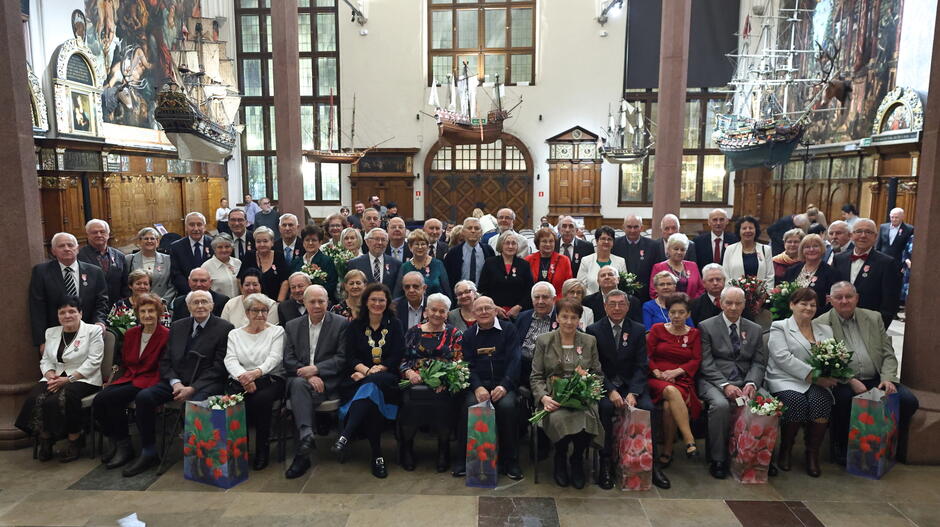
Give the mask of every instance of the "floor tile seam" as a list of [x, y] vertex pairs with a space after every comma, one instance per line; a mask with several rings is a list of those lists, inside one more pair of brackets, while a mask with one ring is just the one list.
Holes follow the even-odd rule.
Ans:
[[887, 502], [888, 505], [904, 518], [909, 521], [912, 526], [919, 526], [917, 525], [919, 524], [909, 517], [902, 511], [892, 503], [891, 502]]
[[[810, 527], [803, 519], [794, 509], [794, 507], [792, 507], [785, 501], [784, 503], [790, 513], [796, 518], [799, 523], [805, 527]], [[818, 521], [816, 522], [823, 523], [816, 516], [806, 505], [804, 501], [799, 500], [800, 507], [814, 517]]]
[[653, 525], [645, 506], [644, 505], [644, 499], [637, 499], [638, 502], [645, 519], [646, 519], [648, 525], [652, 526]]

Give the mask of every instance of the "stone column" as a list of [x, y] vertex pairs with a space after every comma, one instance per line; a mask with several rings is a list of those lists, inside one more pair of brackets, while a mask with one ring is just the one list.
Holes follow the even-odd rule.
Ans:
[[1, 2], [0, 7], [0, 43], [5, 51], [0, 54], [0, 106], [6, 110], [7, 120], [0, 129], [0, 165], [3, 169], [4, 206], [0, 208], [0, 253], [7, 257], [0, 259], [0, 274], [5, 282], [4, 300], [0, 305], [0, 318], [3, 322], [5, 346], [0, 347], [0, 419], [0, 450], [27, 444], [25, 436], [13, 426], [24, 395], [40, 377], [37, 354], [32, 346], [29, 325], [27, 286], [32, 266], [44, 260], [43, 231], [40, 216], [40, 203], [30, 111], [30, 95], [27, 82], [25, 46], [19, 2]]
[[687, 73], [691, 10], [691, 0], [662, 0], [662, 13], [658, 91], [658, 119], [656, 137], [655, 173], [652, 222], [653, 236], [660, 237], [660, 220], [664, 214], [674, 213], [678, 216], [680, 206], [681, 170], [683, 143], [684, 120], [686, 108]]
[[278, 210], [282, 213], [291, 213], [296, 214], [302, 225], [304, 220], [303, 182], [301, 173], [302, 153], [300, 111], [298, 20], [298, 0], [278, 0], [271, 3], [274, 92], [277, 147], [277, 168]]
[[[911, 315], [906, 320], [901, 380], [904, 384], [914, 389], [920, 400], [920, 409], [912, 420], [908, 448], [908, 461], [914, 463], [940, 463], [940, 398], [940, 357], [937, 353], [938, 344], [935, 324], [940, 312], [936, 299], [940, 296], [940, 281], [936, 280], [934, 263], [940, 256], [940, 215], [934, 211], [940, 210], [940, 187], [936, 180], [940, 165], [940, 97], [927, 97], [921, 150], [916, 212], [916, 248], [912, 255], [912, 268], [909, 293], [905, 311]], [[940, 59], [931, 63], [930, 86], [931, 93], [940, 94]], [[932, 50], [934, 57], [940, 57], [940, 11], [937, 10]]]

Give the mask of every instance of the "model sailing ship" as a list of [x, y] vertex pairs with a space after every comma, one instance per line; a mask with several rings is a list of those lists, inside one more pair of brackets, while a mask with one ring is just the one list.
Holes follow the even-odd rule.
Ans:
[[502, 108], [502, 99], [505, 94], [504, 85], [500, 83], [499, 74], [495, 77], [493, 102], [495, 106], [482, 118], [478, 116], [477, 103], [477, 88], [479, 84], [478, 76], [470, 76], [467, 62], [462, 63], [462, 77], [448, 75], [448, 103], [446, 107], [441, 104], [436, 85], [431, 87], [428, 104], [435, 107], [435, 117], [438, 124], [441, 142], [448, 145], [485, 144], [495, 142], [501, 136], [504, 121], [510, 117], [511, 112], [521, 101], [507, 111]]
[[[746, 19], [742, 34], [743, 46], [738, 54], [728, 56], [737, 61], [735, 74], [729, 85], [734, 88], [729, 114], [717, 114], [713, 139], [725, 156], [728, 171], [762, 166], [770, 168], [786, 163], [810, 123], [814, 105], [824, 92], [832, 68], [818, 69], [810, 63], [817, 51], [810, 49], [797, 49], [796, 34], [798, 28], [814, 10], [801, 8], [801, 0], [793, 0], [792, 7], [773, 8], [774, 0], [769, 0], [768, 5], [755, 11], [755, 17], [761, 21], [761, 30], [755, 46], [751, 47], [750, 16]], [[816, 70], [805, 76], [799, 73]], [[825, 50], [820, 49], [820, 56], [825, 55]]]
[[333, 149], [333, 145], [338, 143], [338, 141], [334, 141], [334, 137], [338, 137], [335, 114], [334, 113], [333, 92], [331, 88], [330, 95], [330, 106], [327, 143], [327, 148], [323, 149], [308, 151], [304, 151], [304, 155], [308, 162], [317, 162], [347, 164], [355, 165], [371, 150], [377, 145], [369, 148], [358, 150], [355, 149], [355, 127], [356, 113], [355, 94], [353, 98], [352, 119], [350, 143], [353, 147], [344, 149], [341, 148]]
[[205, 30], [206, 26], [221, 23], [218, 19], [191, 17], [171, 52], [174, 78], [166, 83], [157, 95], [157, 105], [154, 115], [172, 144], [177, 148], [179, 159], [216, 163], [221, 163], [230, 156], [240, 130], [234, 124], [241, 98], [235, 80], [233, 60], [226, 57], [225, 42], [209, 39]]
[[609, 163], [620, 164], [638, 163], [647, 157], [653, 143], [642, 114], [640, 108], [621, 98], [618, 120], [613, 113], [608, 112], [608, 126], [603, 130], [607, 136], [606, 140], [602, 139], [603, 143], [597, 150]]

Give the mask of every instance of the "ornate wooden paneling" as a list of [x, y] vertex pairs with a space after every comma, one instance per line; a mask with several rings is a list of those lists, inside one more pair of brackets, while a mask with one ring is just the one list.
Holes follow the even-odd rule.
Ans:
[[81, 240], [85, 238], [84, 227], [85, 223], [80, 179], [78, 175], [70, 175], [62, 177], [46, 176], [40, 176], [40, 193], [43, 216], [42, 217], [45, 239], [49, 241], [56, 232], [67, 232], [71, 233]]
[[414, 217], [414, 182], [413, 159], [418, 150], [417, 148], [379, 148], [371, 151], [357, 164], [351, 167], [350, 179], [352, 196], [351, 202], [360, 201], [367, 203], [372, 195], [378, 195], [383, 205], [393, 202], [398, 206], [398, 214], [407, 220]]
[[428, 176], [428, 186], [431, 190], [426, 204], [426, 216], [446, 219], [453, 222], [460, 222], [465, 218], [470, 216], [475, 208], [480, 207], [485, 211], [495, 213], [498, 208], [508, 207], [517, 212], [516, 228], [523, 228], [531, 224], [531, 178], [524, 174], [500, 174], [487, 172], [471, 173], [456, 172], [450, 174]]

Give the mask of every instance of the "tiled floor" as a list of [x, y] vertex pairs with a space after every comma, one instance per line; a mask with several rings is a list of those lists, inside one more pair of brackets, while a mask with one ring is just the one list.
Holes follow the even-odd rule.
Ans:
[[[677, 459], [667, 473], [674, 487], [666, 492], [655, 488], [641, 493], [602, 490], [595, 486], [580, 490], [556, 487], [550, 480], [550, 462], [542, 463], [540, 484], [533, 484], [531, 467], [526, 464], [527, 478], [519, 483], [504, 478], [496, 490], [467, 488], [461, 480], [435, 473], [430, 465], [434, 447], [422, 442], [418, 454], [425, 456], [417, 471], [407, 474], [392, 462], [387, 480], [376, 480], [369, 473], [363, 444], [355, 444], [350, 461], [342, 465], [329, 458], [320, 458], [305, 478], [288, 481], [282, 475], [287, 466], [275, 463], [263, 472], [254, 472], [246, 482], [227, 491], [184, 480], [180, 462], [158, 479], [152, 472], [129, 480], [87, 458], [65, 466], [56, 462], [40, 463], [32, 460], [30, 450], [0, 452], [0, 525], [67, 526], [116, 525], [116, 520], [134, 512], [149, 526], [169, 525], [173, 527], [263, 525], [370, 526], [404, 525], [469, 526], [680, 526], [810, 527], [817, 526], [940, 526], [940, 467], [898, 465], [879, 482], [847, 475], [842, 469], [826, 463], [823, 477], [814, 480], [801, 472], [799, 463], [793, 472], [774, 477], [768, 485], [744, 486], [731, 480], [717, 481], [708, 476], [704, 463]], [[327, 439], [319, 440], [319, 453], [327, 452]], [[393, 449], [389, 437], [385, 448]]]

